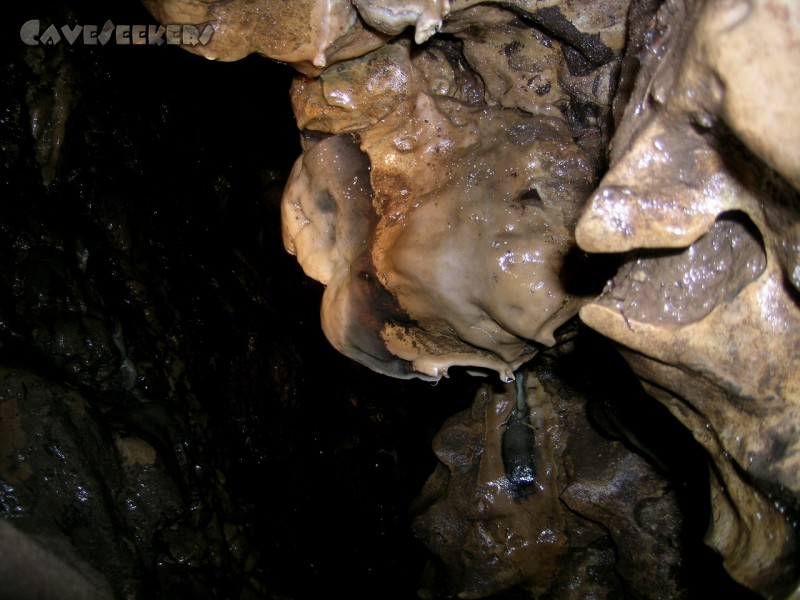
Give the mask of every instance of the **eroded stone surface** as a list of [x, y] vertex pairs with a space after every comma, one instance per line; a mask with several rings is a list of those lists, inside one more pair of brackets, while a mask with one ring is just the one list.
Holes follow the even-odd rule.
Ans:
[[[479, 598], [514, 590], [524, 590], [529, 597], [577, 598], [622, 596], [625, 590], [639, 598], [680, 597], [684, 594], [680, 580], [680, 519], [674, 496], [659, 475], [642, 459], [617, 442], [600, 436], [586, 418], [586, 398], [565, 384], [546, 363], [539, 363], [529, 372], [517, 375], [524, 380], [525, 405], [521, 410], [513, 383], [501, 393], [486, 386], [479, 391], [471, 408], [449, 419], [434, 439], [434, 450], [440, 462], [416, 501], [414, 529], [445, 567], [440, 570], [431, 565], [423, 598], [456, 595], [463, 598]], [[509, 442], [517, 426], [519, 422], [532, 443]], [[518, 464], [527, 463], [528, 476], [520, 482]]]
[[[790, 274], [794, 271], [791, 229], [799, 213], [794, 147], [783, 147], [785, 136], [797, 134], [795, 76], [777, 77], [777, 71], [800, 73], [800, 55], [787, 49], [796, 44], [798, 8], [791, 2], [670, 2], [662, 6], [640, 77], [613, 144], [612, 165], [577, 226], [577, 241], [588, 251], [613, 252], [647, 248], [689, 248], [677, 255], [635, 253], [599, 300], [581, 310], [582, 320], [627, 348], [626, 356], [654, 396], [666, 404], [707, 448], [715, 465], [712, 492], [715, 517], [707, 541], [723, 555], [730, 574], [766, 596], [782, 596], [795, 588], [798, 575], [796, 552], [796, 519], [800, 480], [797, 476], [798, 369], [797, 336], [800, 314]], [[690, 259], [722, 241], [702, 270], [719, 272], [719, 276], [694, 278], [698, 265]], [[732, 216], [753, 233], [722, 232]], [[757, 93], [742, 77], [767, 87]], [[680, 285], [693, 293], [678, 303]]]
[[660, 325], [683, 324], [698, 321], [709, 314], [716, 306], [731, 301], [749, 284], [761, 275], [767, 265], [761, 237], [745, 217], [744, 222], [734, 214], [719, 218], [705, 235], [685, 250], [656, 252], [632, 258], [622, 266], [603, 294], [596, 300], [597, 304], [615, 308], [625, 319]]

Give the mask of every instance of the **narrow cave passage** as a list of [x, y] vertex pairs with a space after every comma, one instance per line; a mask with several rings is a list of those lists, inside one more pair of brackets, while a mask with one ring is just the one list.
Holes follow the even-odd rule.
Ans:
[[[20, 44], [16, 30], [3, 61], [0, 182], [5, 200], [0, 228], [0, 518], [52, 552], [90, 589], [119, 598], [317, 598], [334, 592], [352, 598], [415, 598], [430, 553], [413, 534], [408, 509], [437, 462], [429, 447], [445, 419], [469, 407], [480, 383], [459, 372], [439, 384], [387, 379], [337, 354], [321, 334], [318, 313], [323, 287], [307, 278], [280, 242], [280, 197], [291, 167], [301, 150], [287, 92], [293, 71], [255, 55], [234, 63], [213, 63], [173, 47], [58, 45], [32, 48]], [[690, 435], [646, 399], [604, 339], [584, 331], [577, 336], [578, 349], [559, 365], [561, 375], [591, 394], [589, 421], [603, 436], [620, 438], [670, 476], [686, 518], [685, 544], [688, 597], [750, 598], [750, 594], [732, 583], [702, 539], [708, 518], [706, 473]], [[153, 23], [139, 3], [125, 1], [112, 7], [100, 2], [31, 5], [25, 17], [55, 23]], [[33, 590], [64, 565], [45, 560], [23, 565], [14, 585]], [[644, 434], [650, 441], [644, 450], [629, 440]]]

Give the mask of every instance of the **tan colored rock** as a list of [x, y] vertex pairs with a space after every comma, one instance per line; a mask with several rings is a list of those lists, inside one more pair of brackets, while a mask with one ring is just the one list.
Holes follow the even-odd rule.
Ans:
[[354, 132], [366, 129], [389, 115], [407, 101], [409, 89], [413, 90], [409, 43], [401, 41], [384, 46], [364, 56], [334, 66], [324, 71], [320, 77], [295, 77], [291, 91], [292, 103], [298, 127], [302, 130], [322, 131], [328, 133]]
[[800, 495], [798, 468], [800, 401], [800, 309], [792, 280], [796, 262], [791, 226], [798, 214], [795, 145], [787, 143], [798, 136], [797, 102], [792, 101], [800, 70], [800, 54], [790, 50], [800, 33], [796, 3], [773, 1], [672, 3], [662, 6], [657, 27], [662, 35], [651, 48], [614, 145], [612, 165], [577, 226], [577, 239], [582, 248], [597, 252], [674, 248], [672, 252], [635, 252], [597, 301], [581, 309], [583, 321], [623, 345], [628, 361], [653, 395], [671, 409], [706, 447], [713, 462], [712, 483], [713, 522], [707, 541], [723, 555], [727, 570], [742, 583], [768, 597], [783, 597], [796, 587], [799, 573], [796, 551], [797, 499]]
[[800, 189], [800, 105], [792, 100], [800, 95], [800, 4], [788, 0], [730, 0], [708, 4], [694, 38], [699, 40], [705, 65], [719, 81], [723, 89], [719, 106], [709, 106], [708, 110], [716, 112], [750, 150], [778, 172], [796, 189]]
[[[514, 370], [535, 352], [531, 342], [552, 346], [554, 330], [574, 315], [582, 300], [567, 292], [560, 271], [573, 245], [571, 230], [580, 206], [592, 188], [594, 175], [590, 158], [576, 145], [564, 119], [484, 106], [476, 92], [478, 80], [464, 75], [443, 46], [412, 55], [408, 43], [391, 44], [354, 63], [358, 86], [340, 78], [350, 63], [336, 64], [320, 76], [321, 87], [302, 83], [308, 102], [297, 92], [294, 106], [305, 108], [304, 123], [333, 132], [366, 125], [357, 135], [364, 158], [343, 159], [340, 137], [329, 138], [311, 147], [297, 165], [284, 197], [284, 232], [287, 248], [296, 253], [306, 272], [327, 285], [322, 312], [323, 329], [335, 347], [381, 373], [438, 379], [455, 365], [493, 369], [509, 381]], [[349, 188], [354, 177], [342, 170], [361, 163], [361, 183], [368, 173], [371, 215], [365, 218]], [[336, 211], [318, 209], [319, 188], [332, 185]], [[388, 55], [395, 63], [388, 85], [382, 75]], [[380, 96], [383, 108], [374, 113], [374, 89], [391, 90]], [[356, 239], [341, 233], [358, 230]], [[360, 226], [371, 221], [368, 231]]]
[[[592, 185], [601, 159], [599, 141], [607, 134], [616, 51], [603, 44], [601, 33], [621, 28], [621, 10], [586, 13], [577, 27], [571, 26], [558, 5], [502, 9], [492, 6], [475, 6], [447, 14], [446, 3], [389, 5], [364, 1], [356, 6], [389, 35], [413, 25], [425, 11], [442, 9], [443, 29], [459, 41], [432, 40], [421, 50], [402, 38], [366, 55], [328, 67], [317, 78], [299, 77], [293, 86], [292, 99], [299, 126], [306, 132], [306, 154], [296, 165], [284, 198], [284, 240], [308, 273], [327, 285], [321, 319], [328, 338], [339, 350], [378, 371], [402, 377], [441, 378], [453, 366], [488, 368], [510, 381], [512, 371], [535, 353], [536, 347], [554, 344], [553, 331], [575, 314], [583, 299], [568, 291], [563, 267], [574, 250], [573, 223]], [[353, 142], [362, 150], [359, 182], [368, 176], [373, 210], [368, 231], [353, 240], [342, 238], [340, 232], [358, 229], [339, 222], [365, 212], [346, 209], [350, 180], [342, 176], [337, 147], [351, 157]], [[547, 23], [579, 47], [568, 60], [563, 43], [520, 20], [523, 14]], [[321, 211], [318, 199], [324, 187], [335, 200], [336, 210]], [[352, 135], [317, 142], [319, 133]]]
[[[462, 598], [481, 598], [517, 586], [529, 586], [538, 594], [545, 592], [553, 582], [561, 561], [567, 551], [566, 512], [558, 499], [560, 471], [554, 468], [534, 468], [538, 478], [529, 493], [520, 495], [507, 475], [502, 456], [503, 439], [507, 421], [516, 407], [514, 384], [508, 384], [504, 394], [493, 393], [488, 385], [479, 391], [471, 409], [452, 417], [437, 435], [433, 446], [441, 465], [428, 481], [417, 501], [419, 514], [414, 523], [415, 530], [445, 564], [452, 586], [459, 586], [447, 591]], [[532, 465], [552, 465], [558, 449], [557, 420], [552, 403], [535, 392], [542, 385], [530, 376], [527, 383], [531, 388], [525, 408], [530, 414], [527, 419], [537, 440], [529, 458]]]
[[388, 36], [364, 28], [349, 0], [236, 0], [142, 0], [146, 7], [163, 24], [210, 24], [215, 29], [211, 41], [205, 45], [183, 46], [188, 50], [213, 60], [232, 61], [256, 53], [290, 64], [302, 72], [317, 76], [325, 66], [337, 61], [361, 55], [382, 45]]
[[[502, 392], [486, 385], [477, 393], [471, 408], [449, 418], [433, 441], [439, 463], [412, 507], [414, 531], [438, 559], [430, 565], [421, 596], [479, 598], [514, 590], [532, 598], [546, 597], [563, 598], [624, 597], [623, 588], [638, 598], [682, 598], [680, 579], [680, 520], [674, 496], [651, 466], [619, 442], [598, 435], [586, 419], [586, 398], [574, 391], [544, 362], [538, 362], [529, 372], [519, 374], [520, 385], [507, 384]], [[666, 520], [673, 525], [653, 532], [652, 520]], [[517, 389], [523, 390], [521, 406]]]

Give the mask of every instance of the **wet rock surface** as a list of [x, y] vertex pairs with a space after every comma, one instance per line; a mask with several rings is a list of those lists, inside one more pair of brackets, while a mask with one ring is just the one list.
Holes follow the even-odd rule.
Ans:
[[[283, 26], [248, 2], [147, 3], [162, 21], [218, 23], [219, 44], [194, 50], [229, 61], [257, 51], [291, 63], [304, 72], [291, 89], [302, 136], [290, 118], [290, 70], [254, 57], [230, 65], [207, 62], [173, 47], [23, 46], [14, 35], [3, 65], [0, 180], [6, 204], [0, 225], [0, 595], [117, 598], [317, 598], [333, 594], [354, 598], [469, 597], [748, 598], [701, 540], [710, 521], [726, 524], [709, 541], [727, 558], [738, 552], [744, 559], [726, 565], [751, 587], [771, 593], [795, 572], [791, 544], [775, 544], [771, 555], [751, 551], [764, 539], [737, 532], [792, 535], [784, 515], [795, 515], [790, 433], [781, 427], [782, 410], [759, 412], [732, 388], [701, 387], [679, 370], [627, 351], [629, 363], [671, 415], [645, 394], [606, 341], [569, 319], [577, 304], [547, 330], [556, 346], [527, 367], [527, 406], [516, 405], [515, 390], [480, 386], [457, 369], [440, 385], [385, 379], [339, 356], [321, 337], [317, 312], [323, 293], [281, 249], [280, 196], [296, 155], [306, 149], [309, 172], [341, 156], [341, 178], [313, 184], [312, 211], [345, 214], [355, 196], [377, 216], [392, 215], [400, 188], [380, 133], [405, 128], [398, 117], [418, 116], [419, 133], [428, 115], [442, 128], [463, 128], [490, 142], [500, 135], [491, 115], [510, 110], [514, 124], [495, 147], [505, 151], [555, 144], [551, 170], [571, 174], [575, 201], [562, 206], [553, 200], [569, 187], [548, 180], [513, 196], [523, 212], [562, 211], [543, 222], [558, 230], [565, 270], [579, 270], [568, 251], [581, 202], [605, 166], [605, 149], [621, 109], [613, 97], [617, 68], [629, 87], [639, 59], [650, 76], [663, 49], [647, 25], [653, 3], [634, 2], [630, 31], [650, 33], [625, 57], [625, 12], [620, 3], [582, 2], [544, 7], [523, 0], [496, 6], [419, 1], [400, 14], [383, 2], [297, 2]], [[745, 218], [703, 240], [704, 227], [717, 223], [717, 203], [700, 204], [703, 222], [676, 241], [651, 224], [669, 224], [669, 207], [636, 224], [654, 248], [700, 244], [705, 282], [733, 304], [767, 279], [768, 313], [777, 327], [791, 328], [793, 314], [774, 282], [794, 264], [796, 244], [754, 235]], [[27, 17], [57, 23], [152, 22], [140, 7], [33, 5]], [[321, 241], [348, 239], [333, 252], [333, 264], [352, 262], [367, 298], [380, 261], [359, 259], [357, 221], [322, 229]], [[682, 138], [702, 170], [720, 164], [697, 138], [666, 130], [656, 159], [677, 164], [691, 184], [691, 161], [668, 145]], [[760, 233], [791, 215], [794, 197], [777, 179], [762, 180], [785, 208], [749, 216]], [[751, 430], [755, 418], [771, 426], [763, 448], [731, 447]], [[626, 334], [656, 318], [643, 314], [606, 334], [636, 349]], [[623, 301], [635, 303], [641, 276], [622, 268]], [[720, 408], [730, 401], [747, 416], [740, 428], [726, 429]], [[766, 390], [788, 390], [792, 373], [759, 373]], [[600, 292], [605, 268], [582, 281], [581, 300]], [[594, 198], [602, 209], [627, 198], [612, 186]], [[365, 177], [367, 155], [378, 201], [356, 184]], [[747, 276], [721, 274], [728, 251]], [[600, 303], [584, 311], [585, 320], [602, 331], [591, 310], [623, 311]], [[795, 173], [777, 152], [771, 163], [789, 178]], [[401, 135], [390, 141], [406, 152], [419, 140]], [[602, 226], [578, 237], [592, 251]], [[745, 259], [725, 244], [729, 236], [744, 241]], [[752, 578], [753, 558], [765, 557], [764, 576]], [[463, 190], [489, 190], [491, 183], [468, 181]], [[745, 371], [735, 352], [725, 370]], [[715, 459], [709, 490], [705, 451]], [[455, 152], [474, 168], [489, 163]], [[373, 30], [355, 16], [356, 8], [368, 15]], [[412, 41], [429, 43], [424, 52], [412, 52]], [[687, 411], [684, 398], [705, 400]], [[476, 75], [469, 63], [492, 65]], [[381, 122], [372, 137], [358, 133]], [[404, 39], [385, 44], [405, 27]], [[744, 332], [760, 330], [746, 318]], [[726, 332], [742, 323], [726, 319]]]
[[[608, 353], [605, 340], [578, 329], [564, 335], [555, 349], [533, 360], [518, 374], [525, 384], [485, 384], [478, 389], [472, 406], [448, 419], [432, 442], [439, 463], [411, 508], [414, 530], [434, 555], [425, 569], [421, 598], [703, 598], [719, 594], [736, 598], [753, 597], [724, 576], [710, 550], [690, 532], [707, 519], [708, 502], [695, 495], [707, 477], [700, 450], [690, 439], [691, 434], [669, 417], [666, 409], [652, 402], [618, 356]], [[525, 441], [511, 440], [521, 422], [528, 433]], [[518, 389], [524, 388], [525, 417], [519, 418]], [[613, 382], [605, 374], [615, 372]]]
[[[518, 375], [521, 385], [508, 384], [502, 394], [486, 386], [479, 391], [472, 408], [448, 419], [434, 441], [434, 450], [441, 463], [417, 499], [415, 528], [443, 566], [438, 572], [433, 562], [428, 577], [431, 588], [437, 581], [446, 591], [463, 598], [478, 598], [514, 588], [535, 598], [621, 597], [625, 588], [635, 597], [683, 597], [686, 593], [681, 584], [681, 519], [674, 493], [648, 463], [617, 441], [606, 439], [588, 423], [586, 399], [562, 384], [549, 361], [540, 360]], [[657, 515], [667, 527], [655, 526], [647, 512]], [[438, 597], [436, 587], [425, 590], [426, 597]], [[516, 417], [522, 401], [525, 418]]]
[[[800, 14], [794, 2], [667, 2], [660, 7], [653, 25], [655, 34], [644, 49], [642, 68], [612, 145], [611, 167], [590, 200], [575, 233], [583, 249], [601, 252], [628, 252], [628, 260], [598, 301], [582, 308], [581, 319], [625, 348], [625, 355], [652, 395], [668, 406], [706, 448], [712, 463], [713, 522], [707, 542], [722, 554], [731, 576], [769, 598], [796, 594], [800, 572], [797, 557], [797, 500], [800, 487], [796, 467], [798, 403], [797, 336], [800, 308], [792, 278], [794, 226], [800, 206], [794, 148], [783, 151], [779, 146], [787, 128], [797, 131], [792, 94], [772, 73], [778, 68], [800, 73], [797, 54], [782, 49], [798, 42]], [[750, 77], [777, 88], [744, 95], [741, 77]], [[745, 41], [750, 45], [748, 65], [735, 66]], [[760, 103], [771, 96], [769, 107]]]
[[[427, 384], [408, 387], [384, 380], [334, 353], [319, 333], [320, 287], [308, 281], [281, 245], [279, 199], [288, 171], [300, 150], [287, 95], [291, 73], [266, 59], [219, 66], [174, 47], [68, 46], [26, 48], [16, 34], [3, 57], [2, 181], [4, 208], [0, 226], [0, 507], [4, 558], [21, 537], [36, 558], [3, 572], [5, 594], [12, 579], [31, 595], [37, 581], [80, 582], [78, 598], [93, 589], [100, 598], [311, 598], [335, 589], [355, 597], [413, 597], [424, 559], [407, 523], [406, 509], [433, 464], [428, 441], [456, 401]], [[146, 11], [134, 3], [112, 9], [104, 5], [31, 9], [30, 17], [60, 23], [152, 23]], [[39, 129], [60, 130], [58, 160], [52, 163], [54, 136], [34, 135], [32, 120]]]
[[[594, 32], [578, 31], [559, 11], [479, 5], [454, 14], [440, 25], [445, 35], [418, 46], [402, 36], [363, 56], [328, 66], [317, 78], [298, 76], [292, 88], [293, 109], [304, 136], [304, 154], [296, 163], [284, 197], [284, 237], [288, 251], [296, 254], [306, 273], [326, 285], [322, 308], [323, 330], [336, 349], [379, 372], [401, 378], [441, 379], [453, 365], [495, 370], [504, 382], [541, 347], [554, 345], [553, 331], [574, 316], [586, 299], [588, 285], [577, 291], [570, 283], [576, 279], [574, 224], [604, 162], [603, 146], [610, 134], [610, 108], [624, 35], [624, 3], [616, 3], [607, 15], [586, 12], [582, 25]], [[364, 154], [357, 188], [341, 166], [348, 159], [335, 153], [345, 132]], [[319, 190], [333, 186], [338, 210], [319, 211]], [[409, 15], [428, 14], [417, 6]], [[366, 217], [361, 205], [374, 208]]]
[[764, 271], [767, 263], [761, 236], [747, 218], [739, 215], [723, 215], [706, 234], [684, 251], [653, 252], [632, 258], [621, 267], [602, 295], [597, 298], [596, 303], [615, 308], [625, 319], [668, 326], [698, 321], [709, 314], [718, 305], [729, 302]]

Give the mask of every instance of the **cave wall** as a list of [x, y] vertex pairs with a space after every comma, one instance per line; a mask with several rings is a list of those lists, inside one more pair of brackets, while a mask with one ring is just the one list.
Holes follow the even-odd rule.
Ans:
[[[424, 382], [387, 380], [333, 352], [319, 330], [318, 307], [323, 293], [282, 250], [279, 198], [301, 145], [286, 93], [293, 75], [288, 68], [254, 56], [228, 65], [209, 62], [174, 47], [76, 46], [26, 47], [14, 31], [3, 64], [2, 181], [6, 203], [0, 224], [0, 508], [3, 520], [0, 551], [10, 557], [12, 544], [28, 549], [20, 573], [0, 570], [12, 597], [74, 580], [78, 598], [90, 591], [101, 597], [313, 598], [335, 590], [353, 597], [414, 598], [420, 585], [434, 595], [453, 591], [430, 564], [431, 555], [414, 536], [407, 508], [430, 472], [443, 466], [428, 449], [447, 416], [468, 409], [479, 385], [457, 369], [436, 387]], [[587, 402], [591, 432], [631, 458], [643, 456], [657, 466], [654, 476], [684, 513], [684, 529], [672, 533], [684, 557], [671, 597], [749, 597], [725, 576], [719, 561], [702, 543], [709, 512], [707, 474], [701, 449], [638, 385], [605, 341], [577, 325], [580, 350], [566, 375], [592, 391]], [[113, 8], [86, 3], [30, 7], [27, 17], [62, 23], [150, 23], [153, 19], [135, 2]], [[656, 596], [664, 591], [640, 582], [634, 593], [615, 580], [604, 589], [611, 595]], [[650, 440], [635, 447], [630, 430]], [[562, 586], [552, 597], [567, 597]]]
[[[350, 363], [329, 348], [319, 331], [318, 304], [322, 288], [307, 279], [281, 246], [278, 202], [288, 170], [300, 149], [287, 94], [291, 71], [256, 56], [237, 64], [214, 64], [175, 47], [72, 46], [28, 47], [20, 42], [18, 28], [30, 18], [55, 23], [154, 23], [138, 2], [111, 7], [101, 3], [31, 5], [4, 48], [2, 85], [2, 274], [0, 278], [0, 357], [3, 384], [0, 396], [0, 508], [3, 520], [116, 597], [312, 597], [332, 588], [367, 597], [390, 579], [402, 583], [388, 594], [409, 598], [424, 560], [408, 526], [407, 506], [434, 464], [428, 441], [456, 401], [428, 385], [398, 386]], [[44, 561], [4, 575], [29, 593], [50, 566]], [[4, 543], [3, 557], [14, 551]]]

